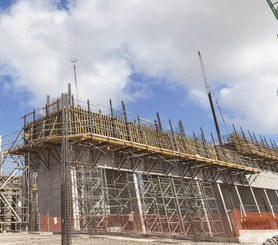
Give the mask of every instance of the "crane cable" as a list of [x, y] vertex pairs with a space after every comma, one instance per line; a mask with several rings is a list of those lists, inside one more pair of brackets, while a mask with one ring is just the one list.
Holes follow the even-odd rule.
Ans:
[[216, 100], [215, 98], [215, 102], [216, 102], [220, 115], [221, 115], [221, 118], [223, 122], [227, 135], [229, 134], [226, 122], [225, 121], [224, 116], [221, 109], [220, 105], [217, 98], [216, 97], [215, 95]]
[[[203, 60], [200, 51], [198, 51], [199, 59], [201, 65], [202, 71], [203, 76], [207, 93], [208, 94], [213, 94], [213, 97], [216, 98], [215, 101], [217, 105], [219, 112], [221, 116], [221, 118], [225, 127], [226, 133], [229, 134], [228, 131], [227, 126], [225, 121], [224, 116], [221, 109], [216, 96], [211, 89], [210, 85], [208, 81], [206, 72]], [[218, 129], [217, 119], [215, 119], [216, 121], [216, 126]]]
[[77, 48], [76, 33], [75, 22], [74, 17], [72, 13], [69, 13], [68, 17], [68, 28], [69, 54], [70, 60], [73, 64], [74, 80], [76, 91], [76, 96], [77, 104], [79, 101], [78, 85], [77, 74], [77, 63], [78, 59]]

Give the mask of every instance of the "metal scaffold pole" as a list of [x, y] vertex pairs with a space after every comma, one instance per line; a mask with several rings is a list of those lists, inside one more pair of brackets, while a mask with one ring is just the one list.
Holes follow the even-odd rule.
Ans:
[[27, 207], [24, 209], [23, 210], [24, 214], [23, 217], [24, 226], [24, 230], [30, 230], [30, 219], [31, 221], [30, 212], [31, 197], [30, 192], [30, 168], [29, 164], [30, 160], [29, 157], [29, 153], [27, 153], [27, 155], [25, 157], [25, 169], [26, 169], [23, 174], [23, 207]]

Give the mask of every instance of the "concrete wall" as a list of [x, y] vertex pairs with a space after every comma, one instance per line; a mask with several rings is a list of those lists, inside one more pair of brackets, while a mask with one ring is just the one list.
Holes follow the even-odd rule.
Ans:
[[277, 184], [278, 182], [278, 173], [267, 172], [263, 171], [257, 176], [252, 177], [254, 180], [251, 185], [251, 187], [264, 188], [268, 189], [277, 190], [278, 188]]
[[61, 215], [61, 165], [50, 153], [48, 161], [49, 165], [49, 169], [41, 160], [38, 169], [38, 208], [40, 215], [59, 216]]
[[[213, 190], [217, 201], [217, 205], [219, 209], [225, 230], [227, 234], [232, 234], [234, 230], [230, 227], [229, 222], [231, 218], [231, 212], [234, 210], [239, 210], [242, 203], [247, 212], [250, 206], [256, 213], [256, 202], [260, 207], [262, 211], [270, 211], [266, 204], [266, 197], [265, 190], [259, 186], [265, 187], [264, 185], [272, 187], [266, 191], [270, 204], [278, 206], [278, 197], [275, 191], [275, 180], [276, 175], [272, 174], [270, 180], [274, 182], [268, 183], [267, 176], [261, 175], [251, 189], [255, 192], [253, 197], [250, 187], [242, 186], [235, 186], [231, 184], [219, 184], [224, 198], [222, 199], [216, 182], [213, 183]], [[54, 150], [45, 150], [44, 152], [38, 153], [36, 157], [32, 158], [33, 160], [32, 164], [38, 168], [38, 207], [40, 215], [48, 216], [61, 216], [61, 177], [60, 148]], [[127, 182], [125, 171], [114, 171], [119, 168], [123, 168], [129, 172], [136, 163], [136, 157], [133, 162], [130, 158], [125, 159], [125, 156], [117, 155], [106, 149], [103, 155], [97, 150], [90, 150], [81, 148], [76, 150], [71, 157], [77, 159], [78, 163], [96, 164], [102, 168], [107, 169], [107, 183], [116, 190], [121, 188], [118, 183], [114, 188], [113, 184], [114, 179], [118, 179], [121, 184]], [[128, 214], [132, 211], [138, 212], [136, 197], [133, 189], [123, 189], [122, 195], [121, 199], [126, 199], [129, 204], [123, 213]], [[158, 175], [162, 175], [164, 170], [164, 165], [159, 161], [150, 172]], [[140, 163], [136, 171], [146, 172], [145, 167], [152, 164], [146, 161], [146, 166]], [[181, 174], [177, 172], [177, 168], [169, 172], [169, 176], [177, 176]], [[113, 214], [117, 214], [117, 209], [111, 209]], [[231, 221], [231, 226], [235, 226], [235, 222]], [[224, 207], [223, 200], [227, 209], [227, 213]], [[112, 201], [109, 205], [113, 205]], [[254, 200], [254, 195], [257, 200]]]

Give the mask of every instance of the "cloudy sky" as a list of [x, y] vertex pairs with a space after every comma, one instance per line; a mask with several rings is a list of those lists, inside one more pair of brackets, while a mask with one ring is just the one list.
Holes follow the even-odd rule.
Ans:
[[[68, 82], [74, 83], [71, 59], [78, 58], [77, 64], [79, 100], [89, 100], [100, 107], [108, 107], [111, 98], [115, 107], [119, 107], [121, 100], [125, 101], [127, 109], [134, 117], [138, 114], [142, 117], [154, 120], [156, 111], [160, 113], [162, 120], [166, 126], [169, 117], [175, 126], [180, 118], [183, 122], [187, 132], [198, 132], [201, 126], [207, 133], [214, 132], [213, 122], [206, 94], [197, 52], [201, 51], [214, 97], [220, 104], [228, 130], [232, 124], [275, 139], [278, 139], [278, 98], [276, 94], [278, 83], [278, 23], [265, 0], [204, 0], [200, 1], [186, 0], [76, 0], [63, 1], [55, 0], [0, 0], [0, 134], [4, 135], [17, 130], [23, 125], [20, 118], [23, 114], [44, 105], [47, 93], [55, 97], [66, 91]], [[218, 112], [218, 117], [222, 133], [227, 133], [223, 122]]]

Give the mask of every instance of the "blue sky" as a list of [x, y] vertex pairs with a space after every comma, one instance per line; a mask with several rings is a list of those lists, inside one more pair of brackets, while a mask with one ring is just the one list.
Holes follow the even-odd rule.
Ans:
[[12, 5], [15, 1], [13, 0], [2, 0], [0, 4], [1, 8], [7, 8]]
[[[110, 97], [116, 107], [120, 107], [120, 101], [124, 99], [128, 111], [133, 115], [154, 120], [158, 111], [167, 129], [169, 117], [176, 129], [178, 120], [182, 120], [187, 132], [200, 132], [200, 126], [208, 134], [215, 131], [201, 72], [197, 51], [201, 50], [212, 89], [221, 106], [228, 128], [233, 124], [277, 140], [278, 110], [278, 99], [276, 95], [278, 76], [278, 46], [276, 38], [278, 25], [266, 2], [249, 0], [243, 2], [239, 0], [231, 1], [204, 0], [202, 4], [191, 0], [128, 1], [96, 0], [92, 1], [24, 0], [12, 1], [0, 0], [0, 111], [1, 115], [0, 126], [0, 134], [4, 135], [20, 129], [22, 125], [21, 116], [36, 108], [43, 106], [47, 94], [56, 97], [66, 90], [68, 81], [73, 83], [72, 64], [69, 60], [77, 56], [79, 96], [82, 101], [89, 99], [92, 103], [108, 107]], [[219, 113], [217, 113], [222, 133], [227, 134]]]

